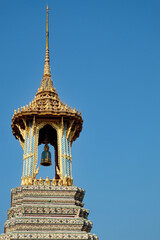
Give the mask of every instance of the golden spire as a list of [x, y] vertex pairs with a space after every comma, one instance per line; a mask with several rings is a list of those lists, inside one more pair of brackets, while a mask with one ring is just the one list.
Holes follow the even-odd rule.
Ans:
[[49, 58], [49, 26], [48, 28], [49, 24], [48, 15], [49, 9], [48, 4], [46, 9], [47, 11], [47, 18], [46, 33], [46, 50], [45, 59], [44, 72], [43, 77], [51, 77], [50, 65]]

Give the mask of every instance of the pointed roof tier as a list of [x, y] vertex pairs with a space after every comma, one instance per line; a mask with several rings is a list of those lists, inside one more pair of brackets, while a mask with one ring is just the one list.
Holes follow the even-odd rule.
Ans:
[[55, 88], [54, 88], [51, 76], [49, 56], [49, 42], [48, 19], [48, 5], [47, 7], [47, 19], [46, 42], [46, 52], [45, 57], [44, 72], [40, 87], [37, 92], [33, 101], [29, 103], [29, 105], [24, 106], [17, 110], [18, 111], [15, 110], [12, 120], [12, 126], [11, 124], [13, 134], [17, 139], [21, 139], [21, 141], [24, 141], [23, 137], [20, 130], [25, 128], [23, 119], [28, 120], [35, 118], [45, 118], [52, 119], [61, 120], [62, 116], [65, 121], [73, 121], [72, 127], [76, 129], [73, 137], [72, 140], [73, 141], [78, 137], [82, 129], [83, 120], [82, 119], [81, 113], [71, 107], [68, 106], [60, 100]]

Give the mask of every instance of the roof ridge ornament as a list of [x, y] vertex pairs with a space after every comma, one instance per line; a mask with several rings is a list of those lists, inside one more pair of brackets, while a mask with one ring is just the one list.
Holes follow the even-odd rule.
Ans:
[[46, 9], [47, 13], [47, 17], [46, 32], [46, 50], [45, 57], [44, 72], [43, 77], [51, 77], [50, 65], [49, 52], [49, 9], [48, 4]]

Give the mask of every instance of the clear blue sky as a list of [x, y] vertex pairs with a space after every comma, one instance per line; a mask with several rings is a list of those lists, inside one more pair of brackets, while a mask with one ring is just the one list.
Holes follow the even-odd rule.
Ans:
[[14, 0], [0, 0], [0, 74], [1, 90], [0, 99], [1, 107], [0, 130], [1, 140], [0, 183], [0, 232], [3, 232], [3, 226], [7, 216], [7, 210], [10, 206], [10, 189], [19, 185], [22, 172], [22, 162], [23, 154], [20, 144], [12, 135], [10, 124], [14, 109], [26, 104], [33, 99], [42, 79], [43, 71], [45, 48], [46, 4], [50, 5], [50, 54], [52, 75], [54, 84], [62, 101], [81, 110], [84, 121], [83, 131], [72, 148], [74, 184], [86, 190], [86, 195], [84, 200], [86, 208], [90, 209], [89, 219], [93, 221], [94, 226], [92, 232], [98, 235], [101, 240], [160, 240], [160, 234], [160, 1], [150, 0], [50, 0]]

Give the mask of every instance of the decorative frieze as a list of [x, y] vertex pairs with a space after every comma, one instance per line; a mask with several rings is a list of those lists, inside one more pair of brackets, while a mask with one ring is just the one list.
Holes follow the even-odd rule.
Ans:
[[29, 233], [20, 233], [4, 234], [0, 236], [0, 240], [19, 240], [23, 239], [28, 240], [30, 239], [35, 240], [39, 239], [40, 240], [46, 239], [49, 240], [78, 240], [76, 239], [83, 240], [98, 240], [98, 237], [94, 235], [90, 234], [76, 233], [37, 233], [31, 232]]

